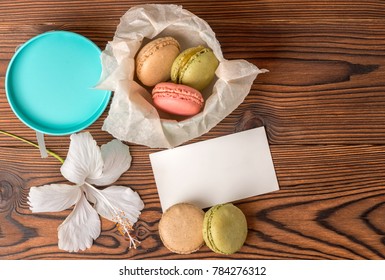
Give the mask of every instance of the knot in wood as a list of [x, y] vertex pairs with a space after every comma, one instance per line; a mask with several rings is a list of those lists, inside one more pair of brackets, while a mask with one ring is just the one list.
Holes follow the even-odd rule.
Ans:
[[264, 123], [261, 117], [257, 115], [253, 112], [249, 110], [246, 110], [242, 115], [240, 119], [237, 123], [235, 128], [235, 132], [239, 132], [247, 130], [254, 128], [260, 127], [264, 125]]
[[20, 177], [14, 174], [7, 172], [0, 172], [0, 212], [4, 212], [8, 211], [13, 208], [12, 207], [13, 201], [15, 201], [16, 200], [23, 181]]

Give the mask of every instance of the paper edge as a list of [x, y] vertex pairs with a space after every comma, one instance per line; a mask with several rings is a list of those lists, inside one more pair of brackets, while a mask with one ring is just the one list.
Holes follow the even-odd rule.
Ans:
[[[149, 154], [151, 168], [153, 168], [153, 160], [161, 154], [167, 153], [172, 150], [177, 149], [183, 149], [193, 146], [205, 145], [209, 140], [211, 143], [223, 140], [225, 138], [231, 138], [231, 136], [242, 133], [252, 133], [255, 131], [261, 131], [263, 134], [264, 145], [269, 155], [269, 160], [271, 164], [273, 173], [274, 181], [270, 191], [263, 192], [256, 195], [243, 197], [239, 196], [231, 200], [223, 200], [217, 203], [221, 204], [233, 202], [244, 200], [249, 198], [258, 196], [278, 191], [280, 190], [280, 186], [275, 168], [274, 162], [269, 144], [265, 126], [261, 126], [259, 127], [253, 128], [239, 132], [235, 132], [230, 134], [214, 138], [203, 141], [181, 146], [166, 150], [159, 151], [155, 152]], [[173, 205], [164, 205], [164, 201], [162, 204], [162, 198], [161, 198], [164, 194], [160, 192], [157, 184], [157, 177], [153, 169], [152, 169], [161, 207], [163, 212], [169, 207]], [[207, 205], [203, 205], [195, 203], [199, 208], [204, 209], [210, 207], [215, 205], [213, 204]], [[189, 202], [187, 201], [179, 201], [182, 202]]]

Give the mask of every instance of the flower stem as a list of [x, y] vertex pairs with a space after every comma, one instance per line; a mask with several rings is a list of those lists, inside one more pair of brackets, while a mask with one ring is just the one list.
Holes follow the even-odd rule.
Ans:
[[[18, 136], [11, 133], [5, 132], [7, 131], [0, 130], [0, 133], [11, 137], [33, 146], [37, 148], [39, 148], [39, 146], [37, 144], [23, 138]], [[55, 158], [63, 164], [64, 162], [64, 160], [59, 156], [55, 153], [47, 149], [47, 153], [49, 154]]]

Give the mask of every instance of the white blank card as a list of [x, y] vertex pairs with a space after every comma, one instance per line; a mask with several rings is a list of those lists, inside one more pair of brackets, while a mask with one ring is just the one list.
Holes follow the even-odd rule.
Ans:
[[186, 202], [192, 203], [202, 208], [210, 207], [217, 204], [230, 202], [241, 199], [278, 190], [279, 188], [264, 127], [261, 127], [192, 144], [150, 154], [150, 158], [163, 212], [175, 203]]

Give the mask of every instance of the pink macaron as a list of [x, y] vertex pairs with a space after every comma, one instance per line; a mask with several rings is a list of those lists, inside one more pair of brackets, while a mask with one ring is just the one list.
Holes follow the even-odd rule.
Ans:
[[202, 108], [204, 103], [204, 99], [199, 91], [191, 87], [184, 85], [180, 84], [176, 84], [169, 82], [163, 82], [158, 84], [153, 88], [152, 92], [152, 96], [154, 103], [157, 108], [162, 110], [168, 113], [183, 116], [192, 116], [200, 112]]

